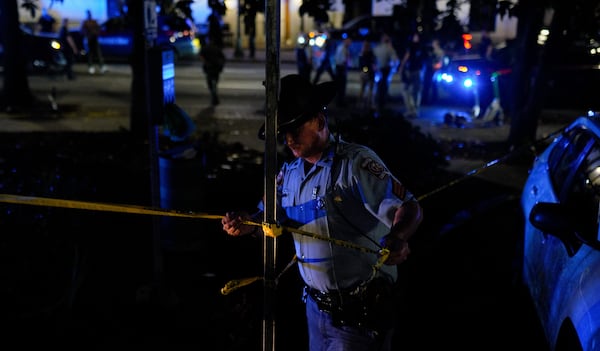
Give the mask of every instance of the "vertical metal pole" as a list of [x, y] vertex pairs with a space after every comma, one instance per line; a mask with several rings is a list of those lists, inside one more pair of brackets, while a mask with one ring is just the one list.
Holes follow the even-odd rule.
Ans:
[[[146, 110], [148, 118], [148, 141], [150, 164], [151, 200], [153, 207], [160, 207], [160, 189], [158, 158], [158, 129], [156, 115], [163, 113], [162, 108], [156, 108], [158, 105], [151, 103], [154, 97], [152, 84], [157, 84], [156, 80], [151, 78], [151, 75], [158, 73], [150, 71], [149, 57], [150, 53], [149, 50], [153, 50], [153, 62], [157, 60], [162, 63], [162, 57], [154, 48], [156, 36], [156, 14], [155, 12], [156, 4], [154, 0], [144, 0], [141, 13], [143, 17], [139, 21], [144, 24], [137, 30], [142, 30], [146, 41], [146, 48], [143, 53], [144, 57], [144, 70], [145, 75], [144, 80], [146, 83], [145, 99]], [[162, 252], [160, 240], [160, 217], [153, 215], [152, 222], [153, 241], [152, 244], [153, 249], [154, 281], [155, 287], [158, 292], [159, 298], [163, 298], [164, 290], [164, 269]], [[156, 69], [157, 65], [152, 65], [152, 68]]]
[[[265, 144], [265, 184], [265, 202], [264, 221], [271, 224], [276, 223], [276, 190], [277, 156], [276, 128], [277, 122], [277, 102], [280, 74], [279, 64], [280, 42], [280, 2], [275, 0], [265, 0], [266, 32], [266, 77], [265, 81], [266, 89]], [[275, 350], [275, 340], [276, 330], [273, 304], [276, 300], [276, 287], [274, 283], [276, 267], [276, 258], [277, 250], [276, 239], [263, 235], [264, 292], [263, 301], [263, 322], [262, 351], [268, 351]]]

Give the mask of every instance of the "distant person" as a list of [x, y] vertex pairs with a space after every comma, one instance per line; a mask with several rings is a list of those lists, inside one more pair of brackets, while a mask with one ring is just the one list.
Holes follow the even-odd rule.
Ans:
[[44, 7], [43, 9], [42, 7], [42, 12], [40, 17], [38, 21], [38, 27], [40, 32], [49, 33], [54, 33], [55, 31], [56, 19], [52, 16], [49, 14], [48, 9]]
[[65, 56], [66, 62], [65, 72], [68, 79], [71, 80], [76, 79], [73, 71], [73, 66], [76, 57], [79, 53], [79, 49], [76, 44], [74, 39], [71, 34], [69, 28], [69, 18], [63, 18], [60, 30], [59, 31], [59, 37], [64, 49], [63, 51]]
[[104, 73], [107, 72], [107, 68], [104, 63], [104, 59], [99, 44], [98, 38], [101, 31], [101, 28], [97, 21], [93, 18], [90, 10], [86, 10], [86, 19], [82, 23], [81, 28], [81, 32], [84, 38], [86, 39], [88, 48], [88, 70], [89, 74], [95, 74], [96, 70], [94, 66], [94, 60], [96, 60], [100, 73]]
[[488, 31], [484, 30], [481, 34], [481, 40], [478, 47], [480, 57], [486, 60], [491, 61], [493, 58], [494, 48], [493, 43], [489, 34]]
[[220, 101], [218, 95], [218, 86], [220, 75], [224, 68], [226, 60], [226, 58], [220, 46], [216, 44], [214, 38], [209, 35], [201, 49], [200, 56], [202, 62], [206, 80], [207, 86], [211, 95], [211, 102], [212, 106], [219, 105]]
[[[488, 108], [497, 110], [500, 108], [499, 104], [499, 96], [495, 96], [495, 92], [492, 81], [488, 80], [480, 83], [479, 98], [479, 110], [476, 105], [475, 113], [476, 117], [481, 117], [477, 112], [481, 110], [485, 110]], [[491, 38], [487, 30], [483, 30], [481, 36], [481, 40], [478, 46], [479, 54], [484, 62], [487, 70], [494, 73], [499, 67], [495, 59], [495, 49]], [[496, 106], [491, 105], [494, 101], [496, 97]]]
[[346, 90], [348, 74], [348, 70], [351, 64], [351, 60], [352, 60], [350, 48], [352, 41], [350, 38], [346, 38], [336, 47], [335, 60], [336, 65], [335, 72], [335, 80], [337, 88], [336, 101], [336, 105], [342, 107], [346, 105]]
[[364, 39], [359, 55], [360, 85], [359, 98], [356, 106], [368, 109], [372, 107], [373, 101], [373, 96], [375, 80], [376, 58], [372, 47], [370, 41]]
[[318, 67], [317, 67], [315, 75], [312, 82], [314, 84], [318, 83], [323, 72], [327, 71], [331, 78], [331, 80], [335, 80], [335, 73], [332, 64], [333, 55], [335, 54], [336, 47], [331, 39], [327, 39], [325, 45], [325, 51], [322, 59]]
[[212, 44], [222, 48], [224, 44], [223, 37], [223, 28], [222, 30], [223, 25], [221, 16], [217, 10], [213, 9], [207, 20], [208, 24], [208, 34], [209, 40]]
[[425, 68], [423, 80], [422, 95], [422, 99], [421, 103], [424, 105], [434, 103], [438, 98], [438, 93], [437, 84], [433, 84], [434, 75], [443, 65], [445, 55], [445, 51], [441, 46], [439, 38], [433, 38], [427, 51]]
[[380, 39], [380, 43], [374, 48], [374, 52], [377, 62], [376, 85], [376, 94], [375, 101], [378, 112], [381, 112], [388, 99], [390, 81], [392, 77], [392, 72], [398, 67], [399, 59], [396, 51], [393, 47], [389, 35], [383, 33]]
[[246, 9], [246, 12], [244, 18], [244, 25], [245, 33], [248, 37], [248, 41], [249, 57], [253, 59], [255, 56], [256, 46], [255, 48], [256, 26], [256, 11], [252, 9], [250, 10]]
[[406, 117], [411, 118], [417, 117], [421, 101], [423, 75], [426, 58], [426, 53], [421, 41], [419, 32], [414, 32], [411, 36], [406, 51], [400, 64], [399, 73], [403, 84], [402, 89], [406, 111]]
[[312, 49], [308, 42], [308, 38], [305, 34], [301, 34], [301, 36], [297, 45], [295, 53], [296, 53], [296, 62], [298, 70], [298, 74], [304, 78], [310, 81], [313, 67], [312, 66]]

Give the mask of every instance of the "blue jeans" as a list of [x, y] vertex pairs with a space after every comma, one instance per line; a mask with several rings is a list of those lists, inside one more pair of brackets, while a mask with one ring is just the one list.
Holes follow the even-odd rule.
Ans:
[[377, 109], [383, 109], [383, 108], [387, 101], [389, 93], [389, 89], [391, 68], [389, 67], [382, 67], [379, 72], [379, 79], [376, 83], [376, 90], [375, 101]]
[[334, 326], [330, 313], [320, 311], [315, 301], [310, 296], [306, 296], [306, 312], [308, 327], [309, 351], [387, 351], [391, 350], [391, 342], [393, 331], [389, 329], [384, 336], [361, 327], [345, 326]]

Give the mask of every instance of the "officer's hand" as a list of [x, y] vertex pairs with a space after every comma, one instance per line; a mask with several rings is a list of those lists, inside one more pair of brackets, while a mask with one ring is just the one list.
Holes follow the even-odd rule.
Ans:
[[243, 223], [250, 220], [250, 216], [245, 212], [229, 212], [221, 219], [223, 229], [228, 235], [235, 236], [239, 236], [246, 235], [252, 233], [256, 231], [256, 226], [248, 225]]
[[405, 262], [411, 252], [407, 241], [399, 239], [391, 235], [386, 235], [388, 236], [384, 237], [381, 243], [383, 247], [389, 249], [390, 253], [387, 259], [383, 264], [390, 265], [396, 265]]

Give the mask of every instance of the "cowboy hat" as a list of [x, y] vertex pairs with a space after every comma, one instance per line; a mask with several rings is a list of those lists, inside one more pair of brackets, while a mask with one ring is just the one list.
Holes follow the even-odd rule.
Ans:
[[[336, 93], [336, 86], [334, 82], [330, 81], [318, 84], [311, 84], [311, 82], [297, 74], [291, 74], [284, 77], [280, 80], [280, 88], [279, 99], [277, 104], [278, 110], [277, 118], [278, 120], [277, 134], [291, 130], [299, 126], [311, 117], [317, 112], [325, 108], [333, 99]], [[263, 124], [259, 130], [259, 138], [264, 140], [265, 136], [265, 125]]]

